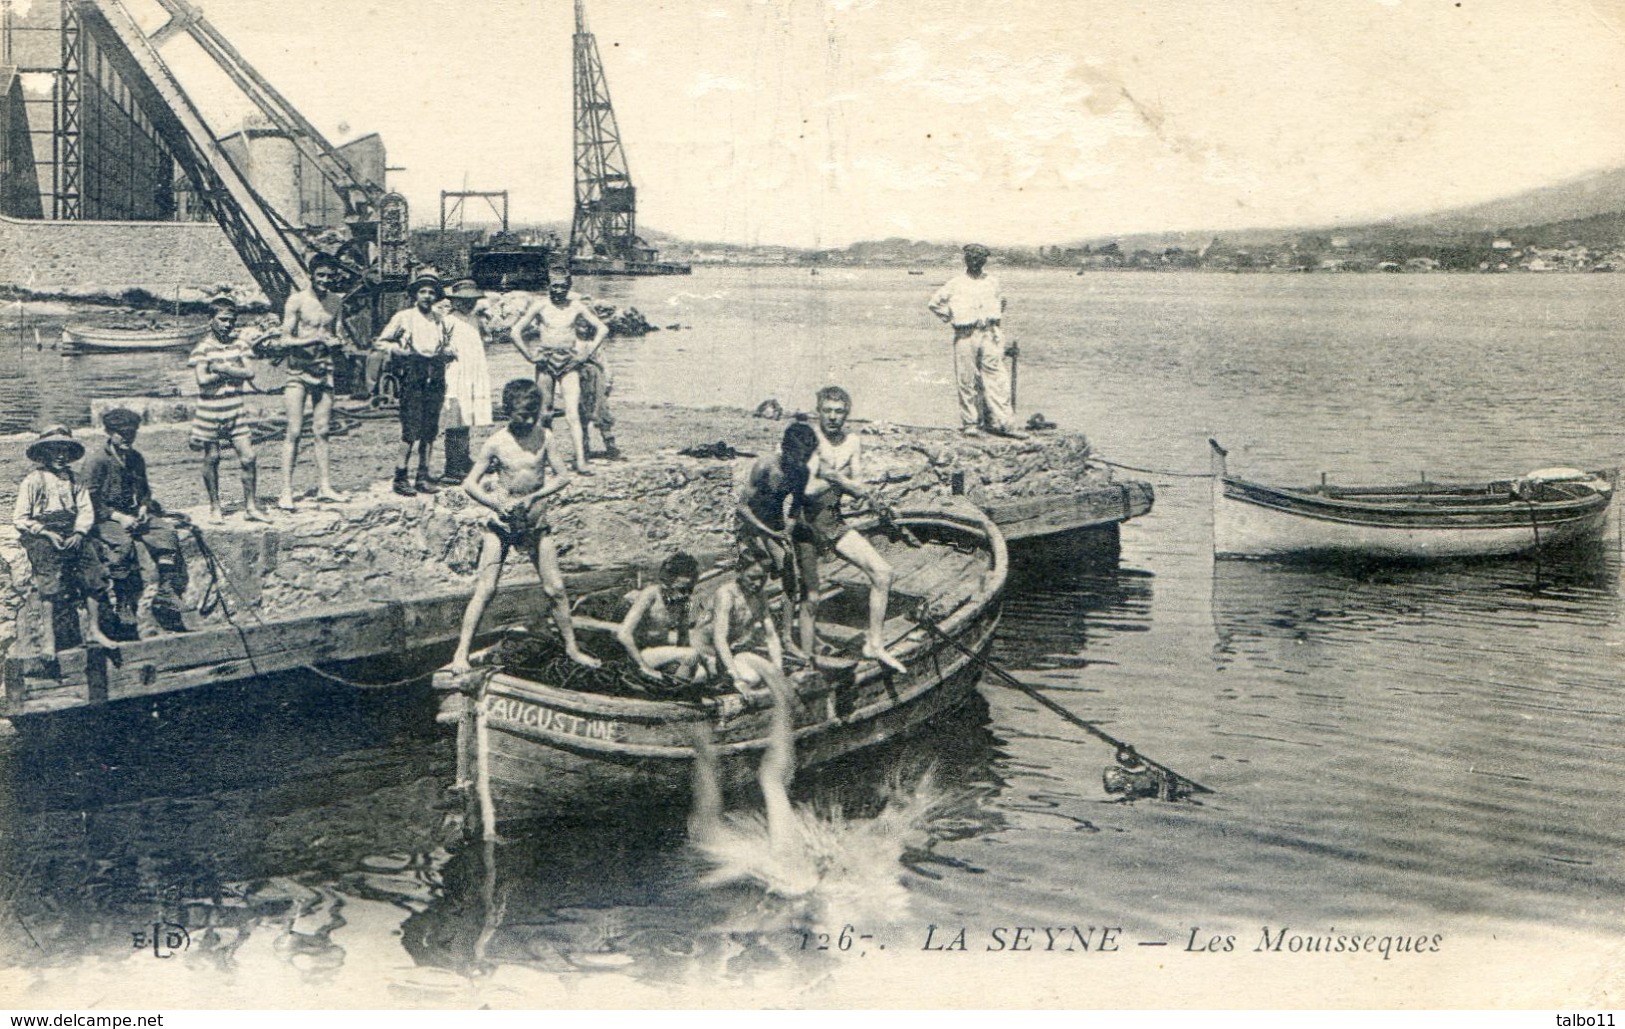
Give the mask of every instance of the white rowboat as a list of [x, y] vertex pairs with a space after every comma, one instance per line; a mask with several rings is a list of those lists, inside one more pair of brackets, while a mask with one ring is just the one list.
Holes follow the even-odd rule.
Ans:
[[1210, 439], [1213, 466], [1214, 552], [1216, 558], [1274, 558], [1322, 555], [1411, 560], [1507, 556], [1567, 546], [1599, 535], [1604, 528], [1618, 470], [1588, 472], [1567, 468], [1546, 469], [1513, 479], [1463, 484], [1424, 482], [1392, 486], [1354, 486], [1274, 487], [1230, 476], [1224, 448]]

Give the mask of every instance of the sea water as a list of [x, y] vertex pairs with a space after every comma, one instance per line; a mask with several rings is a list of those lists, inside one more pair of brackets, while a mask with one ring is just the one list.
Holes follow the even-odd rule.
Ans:
[[[1018, 562], [994, 657], [1074, 712], [1214, 791], [1180, 803], [1116, 800], [1101, 789], [1111, 750], [1021, 695], [984, 681], [983, 698], [932, 732], [797, 779], [789, 828], [794, 850], [776, 856], [759, 807], [735, 807], [708, 846], [690, 840], [684, 810], [632, 823], [591, 806], [493, 847], [463, 841], [442, 793], [454, 760], [426, 687], [376, 695], [291, 677], [85, 713], [3, 744], [3, 962], [67, 976], [88, 960], [152, 970], [173, 925], [190, 934], [178, 956], [240, 1002], [273, 985], [341, 982], [364, 969], [401, 1004], [564, 989], [584, 976], [615, 975], [624, 989], [713, 982], [792, 981], [809, 967], [833, 983], [882, 952], [1045, 943], [1138, 944], [1254, 946], [1261, 931], [1330, 940], [1345, 931], [1490, 936], [1531, 925], [1586, 934], [1617, 928], [1625, 885], [1622, 648], [1618, 519], [1600, 545], [1560, 559], [1399, 568], [1313, 568], [1211, 561], [1206, 439], [1220, 438], [1239, 474], [1280, 483], [1502, 476], [1549, 465], [1610, 466], [1625, 456], [1616, 339], [1625, 304], [1617, 276], [1357, 276], [1005, 272], [1009, 336], [1019, 341], [1018, 406], [1090, 436], [1098, 453], [1156, 484], [1155, 511], [1125, 526], [1117, 565]], [[698, 269], [693, 277], [597, 282], [596, 293], [677, 328], [608, 345], [620, 397], [637, 401], [809, 408], [818, 385], [846, 385], [861, 419], [946, 426], [955, 420], [948, 334], [923, 308], [946, 267], [912, 278], [904, 270]], [[83, 422], [83, 393], [127, 391], [170, 380], [185, 356], [93, 359], [19, 350], [4, 389], [14, 430], [48, 418]], [[493, 350], [495, 379], [523, 370], [517, 358]], [[61, 379], [83, 386], [73, 404], [43, 386]]]

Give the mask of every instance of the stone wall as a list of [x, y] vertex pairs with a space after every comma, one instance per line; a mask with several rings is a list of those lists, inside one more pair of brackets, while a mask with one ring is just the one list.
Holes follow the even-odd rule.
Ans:
[[182, 299], [197, 299], [205, 288], [229, 282], [242, 297], [263, 301], [263, 296], [222, 231], [214, 222], [78, 222], [17, 220], [0, 216], [0, 287], [11, 286], [37, 293], [71, 296], [117, 296], [130, 289], [141, 289], [161, 298], [172, 298], [180, 286]]

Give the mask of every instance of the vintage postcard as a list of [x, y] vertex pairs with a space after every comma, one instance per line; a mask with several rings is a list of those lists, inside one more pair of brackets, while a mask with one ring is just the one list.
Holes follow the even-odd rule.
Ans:
[[4, 0], [0, 56], [0, 502], [14, 515], [0, 530], [0, 992], [17, 1011], [358, 1008], [1550, 1009], [1577, 1026], [1618, 1006], [1622, 979], [1625, 602], [1621, 595], [1619, 336], [1625, 321], [1625, 7], [1612, 0], [1081, 5], [910, 0], [400, 0], [387, 4], [157, 0]]

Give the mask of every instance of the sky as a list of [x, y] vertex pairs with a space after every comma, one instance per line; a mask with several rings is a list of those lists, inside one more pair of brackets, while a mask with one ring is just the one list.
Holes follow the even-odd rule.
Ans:
[[[695, 240], [823, 246], [888, 237], [1033, 245], [1138, 232], [1353, 223], [1472, 204], [1625, 163], [1625, 0], [1310, 0], [1006, 1], [924, 0], [586, 0], [639, 197], [639, 224]], [[567, 0], [360, 0], [338, 3], [208, 0], [205, 14], [264, 75], [335, 142], [380, 131], [417, 225], [436, 223], [441, 189], [509, 189], [517, 222], [568, 219], [571, 201], [571, 3]], [[164, 50], [221, 135], [241, 119], [225, 88], [198, 69], [181, 42]]]

